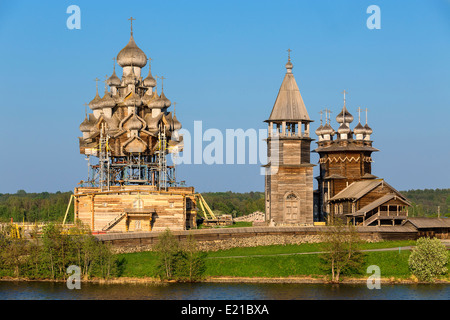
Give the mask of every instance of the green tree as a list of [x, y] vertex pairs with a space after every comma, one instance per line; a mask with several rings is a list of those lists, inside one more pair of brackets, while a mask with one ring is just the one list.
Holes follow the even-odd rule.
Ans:
[[434, 282], [434, 278], [439, 275], [445, 274], [448, 270], [447, 265], [449, 261], [449, 255], [445, 246], [439, 239], [435, 238], [431, 239], [427, 237], [418, 238], [416, 245], [413, 249], [408, 261], [409, 266], [411, 271], [419, 280], [429, 282]]
[[193, 235], [189, 235], [186, 241], [182, 244], [176, 260], [175, 275], [178, 280], [191, 282], [200, 280], [206, 270], [206, 262], [205, 264], [206, 253], [198, 250], [197, 243]]
[[179, 257], [180, 246], [177, 240], [170, 231], [169, 229], [166, 229], [164, 233], [163, 233], [158, 237], [158, 241], [154, 248], [157, 253], [158, 257], [157, 270], [157, 274], [161, 280], [162, 279], [168, 280], [173, 278], [177, 260]]
[[359, 249], [361, 242], [360, 238], [353, 225], [346, 226], [340, 219], [335, 219], [334, 223], [328, 226], [326, 231], [322, 233], [323, 242], [321, 248], [324, 253], [320, 255], [321, 264], [322, 268], [331, 273], [331, 278], [332, 282], [339, 282], [340, 276], [342, 274], [360, 273], [361, 269], [364, 264], [364, 254]]

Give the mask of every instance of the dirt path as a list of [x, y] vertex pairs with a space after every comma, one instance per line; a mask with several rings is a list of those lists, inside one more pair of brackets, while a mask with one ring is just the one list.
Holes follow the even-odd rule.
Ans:
[[[314, 252], [310, 252], [292, 253], [267, 254], [261, 255], [257, 255], [235, 256], [213, 257], [208, 257], [205, 259], [215, 259], [236, 258], [261, 257], [282, 256], [298, 255], [319, 254], [326, 253], [322, 251], [316, 252], [318, 251]], [[415, 247], [413, 246], [405, 246], [401, 247], [384, 248], [374, 249], [370, 249], [360, 250], [363, 252], [370, 252], [395, 251], [399, 251], [410, 250]], [[450, 241], [446, 240], [447, 241], [442, 241], [450, 251]]]

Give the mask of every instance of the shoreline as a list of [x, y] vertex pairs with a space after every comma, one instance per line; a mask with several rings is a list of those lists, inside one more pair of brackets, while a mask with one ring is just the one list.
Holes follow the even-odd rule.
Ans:
[[[310, 276], [288, 277], [276, 277], [272, 278], [264, 277], [230, 277], [224, 276], [222, 277], [210, 277], [197, 281], [191, 283], [250, 283], [261, 284], [265, 283], [286, 284], [325, 284], [329, 285], [344, 284], [367, 284], [367, 278], [343, 278], [337, 283], [331, 281], [324, 276], [315, 278]], [[159, 280], [158, 278], [144, 277], [140, 278], [136, 277], [118, 277], [120, 278], [102, 279], [95, 279], [81, 280], [81, 283], [106, 284], [154, 284], [165, 285], [173, 283], [189, 283], [175, 280]], [[450, 284], [450, 279], [436, 279], [434, 283], [422, 282], [416, 279], [386, 278], [381, 278], [380, 283], [385, 285], [388, 284], [392, 285], [399, 284], [403, 285], [407, 284], [409, 285], [426, 284], [430, 285], [437, 284]], [[43, 282], [64, 283], [66, 280], [13, 278], [0, 278], [0, 282]]]

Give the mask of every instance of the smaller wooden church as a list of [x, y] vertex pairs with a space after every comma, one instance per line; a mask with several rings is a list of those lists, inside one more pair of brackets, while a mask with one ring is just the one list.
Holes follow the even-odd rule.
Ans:
[[384, 180], [379, 178], [372, 174], [372, 152], [380, 151], [373, 147], [371, 138], [372, 130], [367, 123], [367, 108], [366, 112], [366, 122], [364, 127], [361, 123], [360, 114], [361, 109], [358, 107], [359, 117], [359, 122], [352, 130], [350, 126], [354, 119], [346, 107], [345, 90], [344, 93], [344, 104], [341, 112], [337, 115], [336, 120], [339, 125], [337, 132], [331, 127], [328, 110], [325, 110], [325, 125], [320, 125], [316, 132], [318, 139], [318, 147], [313, 151], [319, 154], [320, 173], [316, 178], [318, 182], [318, 188], [315, 199], [317, 211], [317, 220], [324, 220], [331, 221], [338, 217], [355, 225], [369, 226], [378, 225], [400, 225], [408, 218], [408, 208], [411, 204], [403, 195]]
[[382, 179], [368, 179], [354, 182], [330, 199], [328, 205], [332, 217], [339, 217], [346, 218], [347, 222], [351, 222], [355, 225], [361, 225], [365, 226], [374, 225], [401, 225], [408, 215], [408, 208], [410, 205], [409, 201], [400, 193]]

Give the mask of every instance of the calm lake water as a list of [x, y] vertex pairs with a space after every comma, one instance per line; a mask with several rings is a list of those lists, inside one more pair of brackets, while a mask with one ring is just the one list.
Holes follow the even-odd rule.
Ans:
[[181, 283], [161, 284], [102, 284], [82, 283], [80, 290], [75, 289], [69, 290], [64, 283], [38, 282], [0, 282], [0, 300], [126, 300], [130, 299], [135, 300], [298, 300], [332, 300], [336, 299], [355, 300], [371, 300], [375, 299], [394, 300], [450, 300], [450, 285], [443, 284], [397, 285], [381, 285], [381, 289], [370, 290], [363, 284], [342, 284], [338, 285], [318, 284], [252, 284], [208, 283], [180, 284]]

